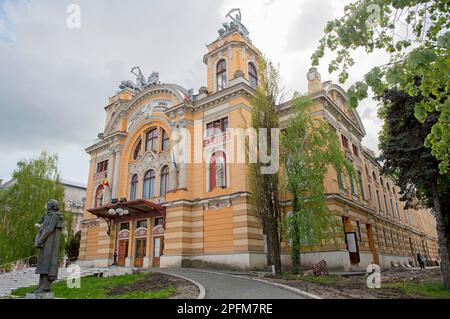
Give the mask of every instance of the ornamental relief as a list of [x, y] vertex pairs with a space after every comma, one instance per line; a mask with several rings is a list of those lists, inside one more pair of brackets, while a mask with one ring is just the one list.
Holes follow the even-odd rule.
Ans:
[[160, 154], [158, 154], [152, 151], [147, 151], [136, 161], [129, 165], [129, 169], [130, 175], [136, 174], [141, 176], [150, 169], [152, 169], [156, 172], [158, 172], [162, 166], [170, 164], [170, 156], [169, 152], [165, 152]]

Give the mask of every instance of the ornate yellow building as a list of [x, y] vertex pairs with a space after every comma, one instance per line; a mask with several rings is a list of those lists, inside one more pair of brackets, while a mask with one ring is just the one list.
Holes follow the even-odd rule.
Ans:
[[[207, 85], [196, 94], [175, 84], [159, 83], [159, 74], [154, 73], [146, 80], [137, 67], [131, 71], [138, 77], [136, 82], [123, 82], [117, 94], [110, 98], [106, 109], [105, 129], [96, 142], [86, 150], [91, 158], [79, 261], [82, 266], [107, 266], [116, 263], [123, 266], [150, 267], [174, 267], [195, 263], [214, 263], [246, 269], [267, 267], [263, 230], [249, 202], [247, 164], [232, 160], [233, 156], [221, 147], [236, 138], [226, 129], [248, 127], [250, 123], [251, 100], [258, 82], [257, 61], [261, 54], [251, 41], [238, 15], [231, 24], [225, 24], [218, 39], [209, 45], [204, 60], [207, 73]], [[373, 262], [388, 268], [393, 263], [405, 263], [409, 260], [414, 261], [416, 252], [426, 254], [430, 260], [438, 259], [434, 217], [428, 210], [404, 210], [399, 198], [399, 189], [389, 177], [381, 176], [373, 153], [361, 144], [365, 131], [357, 112], [347, 107], [346, 95], [342, 88], [330, 82], [322, 83], [318, 70], [312, 69], [308, 74], [309, 94], [317, 101], [313, 114], [333, 125], [342, 140], [343, 150], [354, 164], [359, 178], [357, 183], [346, 180], [331, 168], [325, 181], [329, 207], [342, 224], [342, 240], [337, 245], [325, 242], [320, 249], [303, 252], [302, 260], [305, 265], [312, 265], [325, 258], [330, 267], [341, 268], [364, 267]], [[184, 143], [181, 132], [187, 130], [191, 136], [200, 136], [200, 143], [193, 142], [186, 147], [188, 162], [176, 162], [174, 143]], [[291, 109], [289, 101], [279, 106], [282, 125], [286, 125]], [[288, 244], [283, 242], [283, 262], [289, 264]]]

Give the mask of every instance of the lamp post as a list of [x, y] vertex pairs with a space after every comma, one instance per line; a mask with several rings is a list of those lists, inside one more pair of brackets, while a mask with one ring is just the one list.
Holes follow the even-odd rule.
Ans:
[[[125, 209], [124, 209], [119, 206], [117, 209], [110, 209], [108, 212], [108, 214], [112, 217], [118, 216], [120, 217], [129, 215], [129, 211]], [[115, 238], [114, 247], [113, 263], [111, 266], [111, 267], [116, 266], [118, 266], [117, 259], [118, 255], [117, 250], [117, 238]], [[116, 237], [117, 235], [117, 229], [116, 231]]]

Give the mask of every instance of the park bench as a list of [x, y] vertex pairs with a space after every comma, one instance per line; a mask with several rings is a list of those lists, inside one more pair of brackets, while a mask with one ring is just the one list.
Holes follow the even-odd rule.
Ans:
[[315, 276], [329, 275], [328, 274], [328, 268], [327, 264], [325, 260], [323, 260], [321, 261], [313, 267], [313, 272]]

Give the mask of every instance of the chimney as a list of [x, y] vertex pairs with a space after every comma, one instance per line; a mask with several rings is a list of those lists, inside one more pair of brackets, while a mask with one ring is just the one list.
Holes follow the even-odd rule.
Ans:
[[312, 67], [309, 71], [307, 75], [308, 83], [308, 94], [313, 94], [322, 91], [323, 87], [322, 88], [321, 76], [316, 67]]

